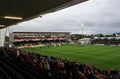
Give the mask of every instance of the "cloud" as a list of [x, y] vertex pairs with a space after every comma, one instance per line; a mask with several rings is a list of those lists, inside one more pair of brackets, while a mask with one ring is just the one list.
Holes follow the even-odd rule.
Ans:
[[76, 5], [56, 12], [45, 15], [41, 18], [39, 17], [29, 21], [26, 21], [17, 25], [13, 27], [10, 28], [14, 30], [15, 31], [43, 31], [41, 32], [48, 31], [68, 31], [74, 33], [81, 33], [81, 23], [85, 24], [84, 25], [84, 33], [90, 34], [95, 33], [102, 33], [104, 34], [109, 33], [120, 32], [119, 30], [120, 28], [120, 15], [119, 10], [120, 12], [120, 7], [118, 7], [120, 4], [120, 0], [91, 0], [86, 2], [85, 2], [81, 4]]

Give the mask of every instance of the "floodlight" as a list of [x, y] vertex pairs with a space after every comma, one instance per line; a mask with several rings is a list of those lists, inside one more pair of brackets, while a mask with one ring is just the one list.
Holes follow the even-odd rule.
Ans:
[[12, 16], [4, 16], [4, 18], [9, 19], [13, 19], [20, 20], [24, 19], [22, 17]]
[[0, 25], [0, 27], [5, 27], [5, 25]]

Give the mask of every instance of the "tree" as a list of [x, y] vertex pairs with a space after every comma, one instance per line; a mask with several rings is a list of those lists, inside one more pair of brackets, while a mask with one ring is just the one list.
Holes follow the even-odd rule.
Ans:
[[99, 37], [104, 37], [104, 35], [102, 34], [98, 34]]

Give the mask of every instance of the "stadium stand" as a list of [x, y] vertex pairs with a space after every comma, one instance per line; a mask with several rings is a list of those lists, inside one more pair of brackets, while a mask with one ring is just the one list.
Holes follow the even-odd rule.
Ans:
[[118, 39], [114, 38], [108, 39], [109, 38], [105, 38], [103, 39], [99, 38], [97, 39], [93, 39], [91, 40], [91, 44], [100, 44], [112, 46], [119, 46], [120, 44], [120, 38]]
[[71, 61], [67, 61], [69, 60], [53, 57], [40, 55], [33, 52], [27, 52], [19, 49], [11, 48], [5, 48], [1, 47], [0, 50], [0, 73], [2, 73], [1, 79], [34, 79], [120, 79], [120, 71], [112, 70], [102, 70], [93, 66], [92, 66], [88, 64], [82, 64], [78, 62]]
[[56, 44], [57, 45], [61, 44], [65, 44], [69, 42], [69, 36], [70, 32], [14, 32], [10, 34], [10, 41], [12, 46], [19, 48], [28, 47], [43, 46], [52, 45]]

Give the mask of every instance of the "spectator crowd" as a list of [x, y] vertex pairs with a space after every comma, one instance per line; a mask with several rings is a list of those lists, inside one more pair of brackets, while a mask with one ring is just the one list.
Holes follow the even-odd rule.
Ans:
[[29, 65], [35, 69], [39, 71], [39, 73], [46, 73], [51, 76], [52, 76], [51, 70], [52, 71], [56, 71], [65, 76], [66, 76], [66, 79], [120, 79], [120, 71], [114, 70], [102, 70], [98, 68], [88, 64], [83, 64], [79, 62], [71, 61], [70, 61], [66, 59], [59, 58], [50, 56], [46, 56], [38, 54], [37, 54], [34, 52], [30, 52], [18, 49], [12, 48], [8, 48], [0, 47], [0, 55], [5, 55], [3, 56], [9, 57], [13, 60], [17, 61], [18, 62], [23, 62]]

